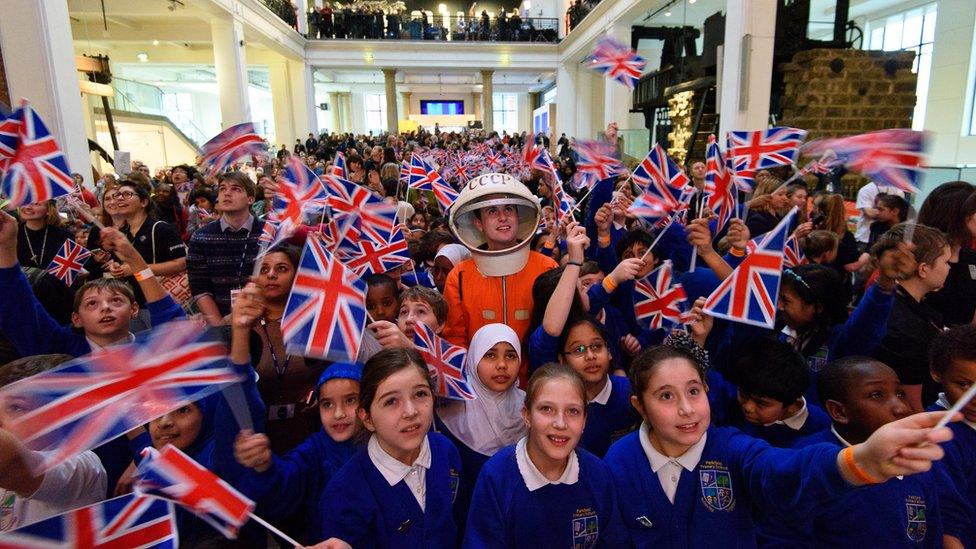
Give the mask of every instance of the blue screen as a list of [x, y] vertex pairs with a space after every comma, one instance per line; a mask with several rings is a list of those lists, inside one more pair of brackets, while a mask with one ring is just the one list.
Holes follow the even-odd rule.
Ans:
[[463, 100], [420, 100], [421, 110], [421, 114], [430, 115], [459, 115], [464, 114], [464, 104]]

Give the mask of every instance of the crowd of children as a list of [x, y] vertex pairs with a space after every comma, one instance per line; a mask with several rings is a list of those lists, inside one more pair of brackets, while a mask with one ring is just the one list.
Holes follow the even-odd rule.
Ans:
[[[227, 362], [243, 375], [242, 390], [253, 424], [245, 429], [222, 393], [188, 403], [119, 438], [36, 476], [30, 464], [37, 456], [1, 427], [29, 410], [31, 402], [0, 402], [0, 546], [3, 532], [129, 491], [144, 447], [176, 446], [256, 502], [256, 513], [310, 547], [699, 547], [808, 546], [973, 547], [976, 543], [976, 403], [969, 403], [950, 427], [933, 427], [976, 381], [976, 186], [958, 181], [935, 188], [915, 213], [906, 198], [879, 191], [862, 213], [868, 220], [863, 247], [847, 227], [842, 198], [763, 173], [748, 216], [716, 235], [706, 211], [663, 226], [647, 227], [627, 212], [636, 191], [625, 176], [596, 184], [574, 213], [556, 219], [550, 175], [532, 171], [523, 181], [498, 173], [471, 180], [444, 220], [428, 195], [361, 183], [391, 202], [406, 202], [411, 263], [365, 278], [367, 321], [362, 352], [342, 363], [297, 356], [284, 340], [282, 318], [299, 267], [303, 234], [258, 256], [261, 216], [252, 210], [260, 186], [247, 173], [231, 171], [215, 179], [219, 217], [199, 219], [185, 251], [186, 228], [153, 214], [151, 189], [139, 181], [122, 180], [102, 189], [108, 227], [93, 233], [88, 246], [102, 254], [87, 281], [68, 287], [71, 313], [62, 313], [35, 271], [67, 237], [53, 203], [20, 207], [17, 217], [0, 211], [0, 331], [12, 360], [0, 368], [1, 387], [106, 347], [145, 338], [141, 331], [199, 313], [230, 346]], [[780, 272], [774, 330], [715, 318], [706, 312], [705, 299], [750, 255], [750, 239], [774, 229], [795, 205], [801, 212], [792, 230], [807, 260]], [[637, 282], [664, 265], [688, 295], [683, 327], [671, 330], [650, 326], [636, 314]], [[444, 399], [413, 339], [421, 324], [467, 351], [463, 374], [475, 399]], [[233, 542], [185, 510], [177, 514], [180, 543], [192, 547], [287, 545], [250, 522]], [[165, 278], [186, 271], [197, 308], [174, 300]], [[478, 140], [420, 136], [430, 149], [474, 147]], [[164, 177], [182, 190], [191, 168], [181, 167]], [[391, 135], [388, 154], [399, 164], [402, 141]], [[381, 146], [371, 171], [388, 160]], [[494, 141], [500, 150], [518, 143]], [[203, 184], [194, 198], [209, 197]]]

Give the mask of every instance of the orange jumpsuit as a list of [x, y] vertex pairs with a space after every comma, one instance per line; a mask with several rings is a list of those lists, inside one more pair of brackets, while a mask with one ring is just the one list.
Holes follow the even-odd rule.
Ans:
[[[539, 275], [558, 266], [552, 258], [533, 251], [529, 255], [526, 265], [518, 272], [512, 275], [497, 277], [484, 276], [478, 269], [473, 258], [463, 261], [454, 267], [448, 276], [445, 285], [444, 296], [449, 306], [447, 320], [442, 336], [453, 344], [467, 347], [476, 331], [487, 324], [498, 323], [506, 324], [514, 330], [523, 344], [526, 340], [533, 306], [532, 287], [535, 280]], [[520, 372], [521, 387], [526, 385], [527, 357], [523, 356]]]

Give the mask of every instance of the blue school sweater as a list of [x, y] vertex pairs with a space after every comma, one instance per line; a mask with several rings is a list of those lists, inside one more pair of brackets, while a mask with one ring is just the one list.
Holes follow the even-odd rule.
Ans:
[[[902, 478], [894, 478], [880, 484], [864, 486], [833, 500], [819, 500], [807, 517], [788, 521], [771, 520], [764, 524], [764, 528], [775, 522], [776, 537], [786, 540], [793, 539], [799, 542], [811, 543], [818, 547], [942, 547], [942, 524], [936, 472], [930, 471]], [[838, 451], [844, 445], [830, 430], [801, 441], [819, 449], [826, 443]]]
[[[941, 444], [946, 456], [939, 462], [943, 475], [939, 483], [939, 496], [943, 522], [944, 533], [960, 539], [965, 547], [976, 547], [976, 428], [963, 421], [956, 421], [949, 424], [954, 436], [952, 440]], [[946, 411], [945, 407], [935, 404], [926, 411]]]
[[756, 547], [756, 531], [753, 520], [753, 510], [774, 507], [793, 516], [802, 516], [816, 509], [829, 498], [842, 495], [853, 489], [842, 477], [836, 465], [837, 448], [826, 445], [813, 446], [800, 451], [774, 448], [733, 428], [710, 427], [700, 461], [692, 472], [682, 469], [673, 505], [668, 499], [639, 441], [639, 431], [629, 434], [611, 447], [605, 459], [610, 468], [616, 488], [621, 516], [632, 546], [652, 548], [719, 547]]
[[335, 537], [345, 541], [357, 549], [378, 547], [403, 548], [442, 548], [455, 547], [457, 543], [457, 530], [454, 514], [454, 503], [457, 493], [461, 466], [458, 451], [444, 435], [432, 432], [427, 435], [431, 452], [431, 467], [426, 474], [426, 510], [421, 509], [404, 480], [391, 487], [369, 458], [366, 449], [361, 449], [336, 473], [328, 484], [320, 503], [320, 513], [324, 526], [321, 540]]
[[792, 448], [800, 440], [830, 428], [830, 418], [820, 407], [807, 402], [808, 415], [800, 429], [795, 429], [783, 424], [775, 424], [767, 426], [750, 423], [745, 420], [738, 399], [738, 388], [715, 370], [709, 370], [706, 376], [708, 384], [708, 398], [712, 413], [712, 425], [736, 427], [752, 437], [764, 440], [773, 446], [781, 448]]
[[[29, 283], [18, 265], [0, 270], [0, 330], [12, 343], [21, 357], [43, 354], [62, 353], [77, 357], [90, 353], [91, 348], [83, 332], [75, 328], [58, 324], [47, 312], [34, 295]], [[152, 325], [156, 326], [175, 319], [185, 318], [184, 310], [167, 294], [163, 299], [145, 305], [149, 311]]]
[[264, 519], [271, 520], [286, 519], [303, 510], [305, 515], [305, 529], [304, 542], [312, 544], [322, 540], [317, 537], [323, 530], [318, 509], [320, 499], [330, 479], [363, 445], [354, 441], [334, 442], [323, 429], [311, 435], [297, 447], [282, 456], [273, 456], [270, 468], [260, 474], [251, 470], [240, 479], [240, 490], [257, 503], [256, 512]]
[[605, 405], [594, 401], [587, 404], [587, 411], [586, 424], [578, 446], [600, 457], [604, 456], [612, 443], [634, 430], [638, 425], [639, 417], [630, 402], [630, 386], [627, 377], [609, 375], [611, 386], [611, 393]]
[[621, 527], [616, 507], [615, 491], [607, 465], [587, 451], [578, 449], [579, 477], [575, 484], [550, 484], [530, 492], [518, 468], [516, 457], [516, 444], [501, 450], [486, 463], [478, 480], [473, 497], [463, 544], [465, 548], [522, 547], [536, 549], [546, 547], [577, 548], [620, 547], [626, 539]]

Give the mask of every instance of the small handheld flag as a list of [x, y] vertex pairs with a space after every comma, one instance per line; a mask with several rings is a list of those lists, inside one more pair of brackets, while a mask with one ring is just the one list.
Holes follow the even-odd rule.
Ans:
[[873, 179], [878, 185], [889, 185], [908, 193], [919, 193], [918, 182], [925, 164], [925, 133], [906, 129], [890, 129], [871, 132], [855, 136], [820, 140], [810, 143], [805, 149], [805, 153], [815, 153], [833, 150], [836, 154], [839, 161], [844, 163], [852, 170], [860, 172], [866, 177]]
[[228, 166], [241, 158], [248, 156], [263, 156], [267, 154], [267, 148], [265, 142], [256, 132], [252, 122], [246, 122], [228, 128], [217, 135], [201, 147], [202, 163], [210, 167], [210, 173], [214, 174], [221, 172]]
[[630, 89], [634, 89], [646, 64], [645, 60], [637, 54], [635, 50], [623, 44], [611, 37], [605, 36], [599, 40], [594, 50], [589, 57], [588, 66], [593, 69], [619, 82]]
[[737, 199], [735, 189], [732, 180], [732, 175], [727, 166], [723, 155], [713, 136], [710, 136], [706, 156], [706, 170], [705, 185], [703, 196], [707, 209], [716, 213], [718, 217], [715, 233], [720, 233], [733, 216], [737, 205]]
[[683, 323], [683, 312], [681, 306], [688, 299], [681, 284], [673, 284], [673, 272], [670, 260], [666, 260], [646, 277], [636, 282], [635, 287], [634, 304], [636, 317], [643, 327], [651, 330], [674, 327]]
[[8, 118], [0, 124], [0, 167], [3, 171], [0, 193], [8, 197], [12, 205], [19, 206], [46, 201], [74, 192], [74, 182], [64, 154], [38, 114], [33, 109], [27, 101], [23, 101], [21, 106]]
[[414, 339], [415, 347], [425, 359], [434, 381], [437, 395], [447, 398], [462, 400], [472, 400], [478, 397], [465, 380], [464, 364], [467, 350], [462, 347], [453, 345], [436, 335], [431, 328], [422, 323], [416, 323], [414, 333]]
[[75, 277], [83, 271], [84, 262], [91, 254], [89, 250], [69, 238], [64, 243], [58, 253], [53, 259], [47, 271], [54, 276], [70, 287], [74, 282]]
[[756, 172], [763, 169], [795, 163], [799, 155], [799, 147], [807, 134], [805, 130], [788, 127], [776, 127], [755, 131], [732, 131], [727, 134], [727, 147], [726, 156], [735, 173], [735, 185], [743, 192], [752, 192]]

